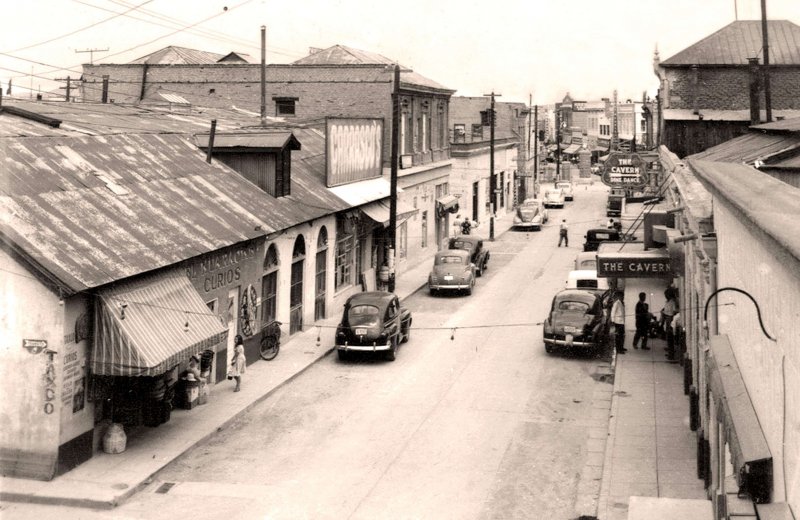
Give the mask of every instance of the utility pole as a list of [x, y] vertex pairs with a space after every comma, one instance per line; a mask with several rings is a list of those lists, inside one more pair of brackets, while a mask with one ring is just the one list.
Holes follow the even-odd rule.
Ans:
[[261, 64], [260, 79], [261, 101], [260, 110], [261, 126], [266, 126], [266, 88], [265, 84], [266, 66], [266, 26], [262, 25], [261, 28]]
[[93, 64], [93, 56], [94, 52], [106, 52], [110, 49], [107, 48], [103, 49], [93, 48], [91, 49], [79, 50], [75, 50], [75, 53], [90, 53], [90, 64]]
[[560, 180], [561, 176], [561, 123], [562, 125], [560, 114], [561, 114], [560, 110], [557, 110], [555, 116], [555, 120], [556, 142], [557, 146], [556, 153], [556, 175], [555, 179], [556, 181]]
[[536, 199], [538, 191], [537, 189], [538, 179], [538, 149], [539, 145], [538, 134], [538, 105], [534, 105], [534, 140], [535, 144], [534, 149], [534, 173], [533, 177], [534, 181], [533, 186], [533, 198]]
[[58, 87], [61, 89], [65, 88], [66, 90], [66, 101], [69, 102], [71, 101], [71, 78], [72, 77], [68, 76], [65, 78], [55, 78], [56, 81], [66, 81], [66, 87]]
[[766, 0], [761, 0], [762, 23], [763, 59], [764, 94], [765, 98], [766, 116], [766, 122], [772, 122], [771, 92], [770, 87], [770, 76], [769, 69], [770, 63], [769, 58], [768, 27], [766, 7]]
[[389, 239], [386, 251], [386, 256], [389, 269], [388, 292], [394, 292], [395, 288], [395, 257], [394, 259], [396, 240], [397, 208], [397, 194], [399, 149], [399, 119], [401, 114], [399, 89], [400, 81], [400, 68], [399, 64], [395, 63], [393, 73], [392, 110], [391, 158], [390, 171], [390, 206]]
[[497, 194], [496, 181], [494, 169], [495, 132], [496, 115], [495, 108], [495, 98], [503, 95], [494, 93], [483, 95], [491, 98], [489, 118], [490, 120], [490, 175], [489, 179], [490, 187], [490, 223], [489, 240], [494, 241], [494, 217], [497, 204]]

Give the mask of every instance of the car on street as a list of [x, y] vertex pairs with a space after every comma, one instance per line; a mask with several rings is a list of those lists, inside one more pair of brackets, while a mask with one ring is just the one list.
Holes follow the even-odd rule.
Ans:
[[575, 264], [575, 270], [596, 270], [597, 262], [597, 257], [595, 252], [580, 252], [576, 255]]
[[477, 276], [482, 276], [483, 272], [487, 269], [490, 256], [490, 252], [484, 248], [482, 239], [475, 236], [468, 236], [463, 235], [455, 237], [448, 238], [448, 249], [457, 249], [469, 251], [471, 261], [475, 266]]
[[602, 296], [610, 290], [609, 279], [602, 277], [598, 278], [596, 270], [584, 269], [586, 270], [574, 270], [569, 273], [565, 284], [565, 288], [570, 289], [580, 289], [589, 291]]
[[530, 205], [537, 207], [539, 211], [542, 216], [542, 220], [543, 224], [547, 224], [549, 219], [549, 214], [542, 198], [527, 198], [523, 201], [523, 205], [529, 206]]
[[394, 293], [383, 291], [368, 291], [355, 294], [349, 297], [344, 305], [342, 317], [335, 334], [335, 347], [340, 360], [344, 360], [352, 352], [381, 352], [389, 362], [395, 360], [399, 344], [407, 342], [410, 338], [410, 329], [412, 321], [411, 312], [402, 306], [400, 300]]
[[513, 226], [516, 229], [528, 229], [541, 230], [543, 223], [543, 216], [538, 206], [522, 204], [523, 205], [518, 206], [514, 215]]
[[597, 251], [600, 243], [606, 241], [619, 241], [622, 239], [619, 231], [613, 229], [603, 228], [594, 228], [588, 230], [585, 236], [585, 240], [583, 248], [583, 252]]
[[615, 216], [621, 217], [625, 212], [626, 197], [624, 192], [616, 191], [612, 191], [608, 196], [606, 204], [606, 216], [612, 217]]
[[546, 191], [544, 198], [544, 205], [548, 208], [552, 207], [563, 208], [565, 203], [565, 197], [563, 191], [560, 189], [553, 188]]
[[464, 291], [469, 296], [474, 289], [476, 278], [476, 267], [472, 262], [468, 251], [459, 249], [441, 250], [435, 254], [433, 267], [428, 279], [428, 289], [433, 296], [441, 291]]
[[551, 353], [561, 347], [567, 348], [576, 347], [581, 349], [598, 351], [605, 346], [608, 327], [602, 297], [594, 293], [578, 289], [565, 289], [556, 294], [553, 298], [550, 311], [543, 325], [543, 339], [546, 352]]
[[564, 193], [565, 201], [570, 201], [574, 200], [574, 191], [572, 183], [569, 181], [562, 181], [564, 180], [555, 182], [555, 188], [560, 189]]

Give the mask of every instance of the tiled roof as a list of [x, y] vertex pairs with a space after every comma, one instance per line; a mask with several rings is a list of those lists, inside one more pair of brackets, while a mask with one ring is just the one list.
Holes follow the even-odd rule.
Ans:
[[[716, 65], [747, 65], [749, 58], [758, 57], [763, 64], [761, 20], [743, 20], [735, 21], [662, 62], [661, 66]], [[800, 65], [800, 26], [786, 20], [768, 20], [770, 65]]]
[[[392, 65], [396, 62], [382, 55], [341, 45], [336, 45], [313, 53], [292, 63], [294, 65]], [[407, 72], [401, 72], [401, 85], [412, 86], [420, 86], [440, 90], [456, 92], [448, 88], [413, 71]], [[407, 68], [401, 65], [401, 69]]]

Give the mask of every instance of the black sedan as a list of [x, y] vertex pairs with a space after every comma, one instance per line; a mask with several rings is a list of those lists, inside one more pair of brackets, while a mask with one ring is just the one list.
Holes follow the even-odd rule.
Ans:
[[475, 266], [477, 276], [481, 276], [483, 272], [487, 267], [490, 255], [489, 251], [483, 248], [483, 240], [474, 236], [460, 235], [462, 236], [452, 237], [448, 240], [448, 249], [459, 249], [468, 251], [470, 255], [471, 261]]
[[543, 325], [543, 338], [546, 352], [551, 353], [558, 347], [577, 347], [583, 349], [601, 349], [605, 344], [607, 332], [607, 322], [601, 296], [587, 291], [575, 289], [568, 289], [560, 292], [554, 296], [549, 314]]
[[387, 360], [394, 362], [399, 343], [410, 340], [411, 312], [402, 306], [398, 297], [393, 293], [382, 291], [369, 291], [355, 294], [349, 297], [344, 306], [342, 319], [336, 330], [335, 345], [339, 359], [344, 360], [350, 352], [382, 352]]

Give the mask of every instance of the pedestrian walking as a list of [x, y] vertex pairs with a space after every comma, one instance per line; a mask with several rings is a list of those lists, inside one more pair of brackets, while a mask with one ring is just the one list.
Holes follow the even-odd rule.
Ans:
[[651, 319], [651, 315], [649, 311], [649, 306], [645, 301], [646, 297], [646, 293], [640, 291], [639, 296], [639, 300], [635, 307], [635, 320], [636, 332], [633, 341], [633, 348], [637, 350], [640, 338], [642, 350], [650, 350], [647, 345], [649, 328]]
[[615, 349], [617, 353], [622, 354], [627, 352], [627, 348], [624, 348], [625, 334], [625, 311], [622, 291], [615, 294], [613, 305], [611, 309], [611, 321], [614, 326], [615, 338]]
[[565, 247], [568, 247], [568, 227], [565, 219], [563, 219], [559, 229], [559, 238], [558, 247], [562, 247], [561, 246], [563, 240]]
[[610, 220], [609, 218], [607, 225], [607, 229], [614, 229], [615, 223], [613, 218], [611, 218]]
[[241, 335], [236, 335], [235, 339], [234, 354], [231, 364], [231, 374], [236, 383], [234, 390], [234, 392], [240, 392], [241, 378], [246, 370], [246, 361], [243, 344], [243, 340]]

